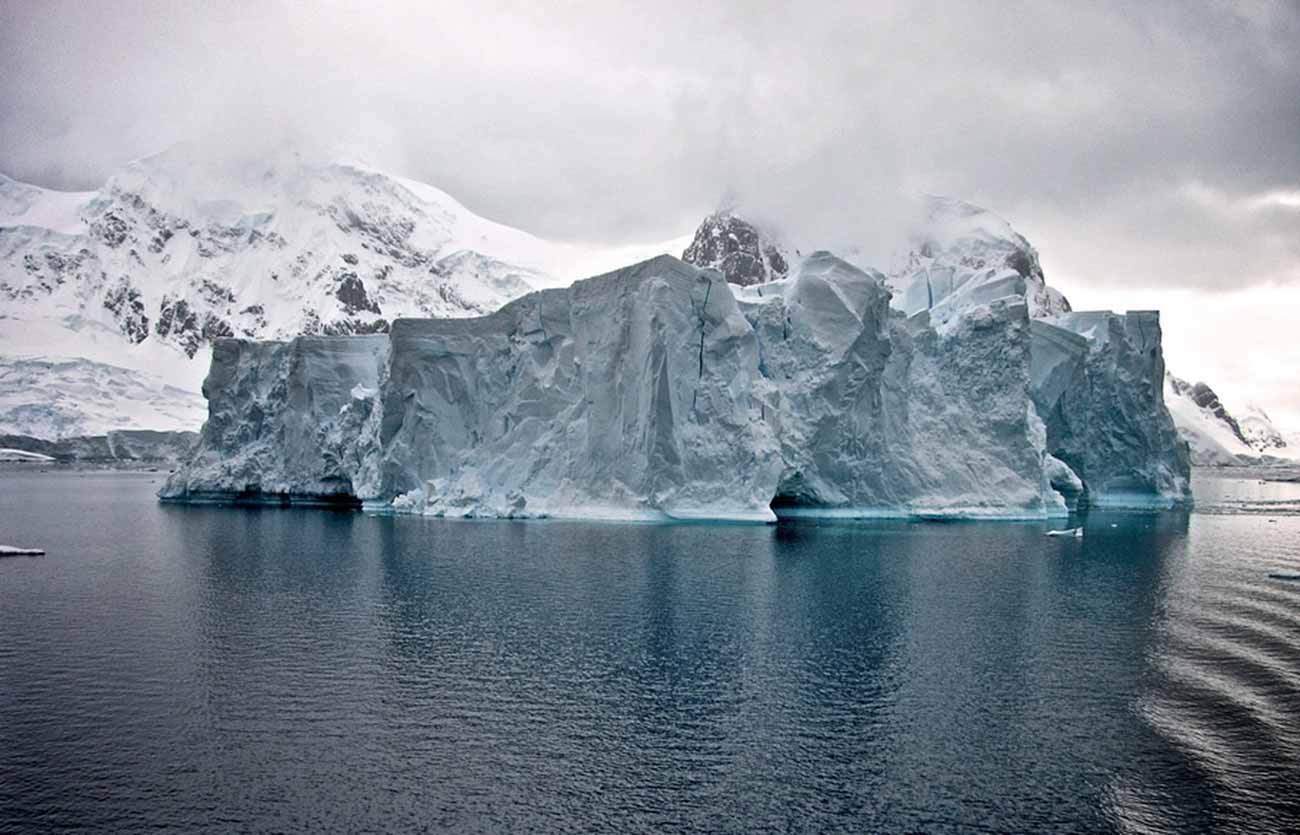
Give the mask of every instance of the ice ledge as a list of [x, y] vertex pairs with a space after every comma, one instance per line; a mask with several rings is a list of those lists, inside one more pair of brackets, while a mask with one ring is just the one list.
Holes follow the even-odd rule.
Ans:
[[1038, 521], [1069, 517], [1069, 511], [1063, 506], [1053, 506], [1037, 510], [1006, 510], [983, 507], [922, 508], [848, 507], [780, 507], [775, 509], [777, 520], [799, 520], [803, 519], [881, 521], [899, 520], [924, 521]]
[[534, 510], [519, 510], [497, 511], [485, 506], [473, 506], [458, 508], [421, 509], [415, 506], [380, 502], [366, 502], [359, 504], [364, 512], [383, 515], [412, 515], [433, 518], [475, 520], [543, 520], [633, 523], [713, 523], [736, 524], [773, 524], [780, 518], [770, 510], [756, 510], [748, 512], [739, 510], [667, 510], [600, 505], [583, 505]]

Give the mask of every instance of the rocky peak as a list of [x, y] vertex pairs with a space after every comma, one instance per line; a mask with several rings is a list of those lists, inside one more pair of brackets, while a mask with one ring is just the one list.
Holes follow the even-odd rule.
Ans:
[[1230, 428], [1235, 437], [1248, 446], [1253, 446], [1247, 438], [1237, 420], [1229, 413], [1217, 394], [1210, 386], [1203, 382], [1190, 383], [1175, 376], [1167, 375], [1170, 387], [1176, 394], [1187, 397], [1199, 407], [1209, 412], [1217, 419]]
[[789, 269], [787, 261], [777, 244], [751, 223], [725, 210], [707, 216], [696, 232], [693, 240], [683, 253], [682, 260], [702, 268], [718, 269], [729, 283], [744, 286], [766, 283], [786, 277]]

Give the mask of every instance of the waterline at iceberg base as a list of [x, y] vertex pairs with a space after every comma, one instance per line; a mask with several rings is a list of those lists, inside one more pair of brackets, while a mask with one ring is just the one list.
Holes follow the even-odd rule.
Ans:
[[285, 342], [219, 339], [204, 388], [210, 411], [194, 455], [159, 491], [163, 500], [357, 504], [374, 509], [459, 517], [773, 520], [779, 515], [947, 518], [1046, 518], [1088, 505], [1177, 505], [1190, 501], [1188, 456], [1164, 405], [1159, 321], [1156, 313], [1066, 313], [1031, 319], [1025, 283], [1003, 275], [963, 303], [901, 311], [883, 276], [820, 252], [804, 258], [779, 280], [743, 288], [667, 255], [562, 288], [533, 292], [484, 317], [468, 319], [397, 319], [387, 335], [302, 337]]

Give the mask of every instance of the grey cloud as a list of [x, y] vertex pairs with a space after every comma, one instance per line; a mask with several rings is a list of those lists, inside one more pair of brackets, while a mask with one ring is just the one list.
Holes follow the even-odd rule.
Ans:
[[419, 10], [383, 3], [328, 11], [295, 5], [37, 4], [16, 0], [0, 8], [0, 166], [10, 175], [60, 187], [93, 187], [124, 162], [189, 138], [218, 151], [253, 153], [265, 142], [355, 150], [382, 167], [438, 184], [484, 214], [552, 237], [641, 241], [680, 234], [727, 195], [809, 240], [887, 240], [900, 216], [900, 195], [921, 192], [952, 194], [997, 209], [1077, 273], [1103, 282], [1221, 289], [1270, 282], [1296, 282], [1298, 212], [1225, 212], [1189, 198], [1187, 184], [1198, 183], [1240, 196], [1300, 187], [1300, 12], [1290, 3], [1042, 3], [756, 4], [573, 4], [541, 10], [471, 4]]

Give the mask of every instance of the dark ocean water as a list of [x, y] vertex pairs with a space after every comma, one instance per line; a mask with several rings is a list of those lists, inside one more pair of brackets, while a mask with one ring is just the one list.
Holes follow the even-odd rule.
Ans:
[[1046, 538], [1039, 524], [634, 525], [436, 521], [323, 511], [160, 506], [153, 499], [158, 474], [9, 472], [0, 472], [0, 543], [44, 546], [47, 557], [0, 559], [0, 831], [194, 831], [1284, 832], [1300, 823], [1300, 583], [1267, 576], [1300, 570], [1300, 486], [1217, 480], [1198, 484], [1203, 510], [1189, 514], [1093, 514], [1082, 539]]

